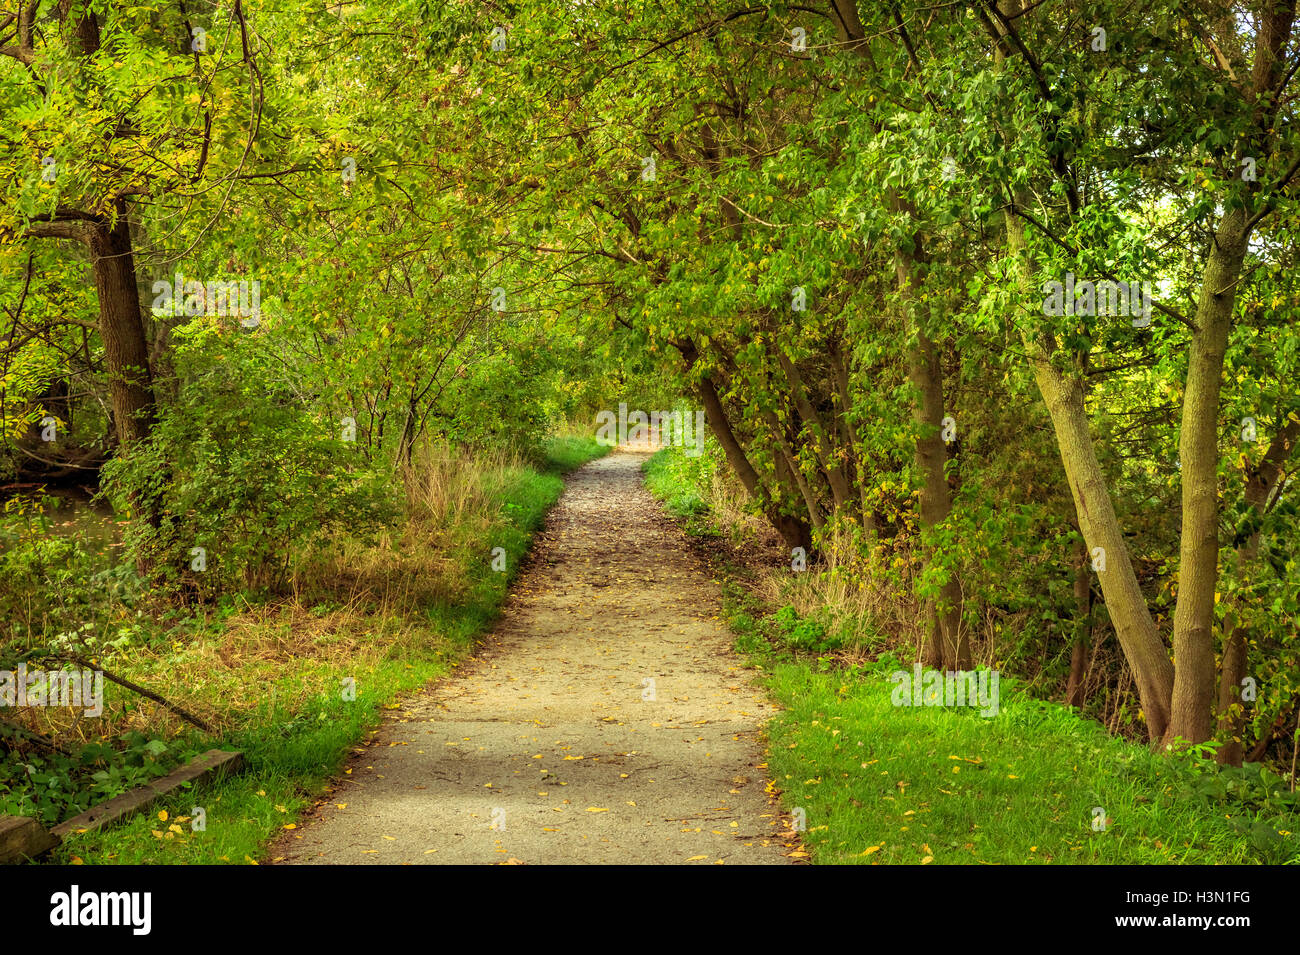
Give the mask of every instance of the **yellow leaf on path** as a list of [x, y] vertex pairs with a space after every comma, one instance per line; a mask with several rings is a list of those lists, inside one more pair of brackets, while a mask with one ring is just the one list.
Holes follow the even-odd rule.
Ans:
[[707, 859], [707, 855], [698, 855], [690, 857], [685, 861], [689, 862], [694, 861], [698, 861]]
[[340, 804], [336, 804], [336, 808], [341, 809], [346, 809], [348, 804], [344, 803], [338, 803]]
[[596, 807], [588, 807], [586, 811], [595, 813], [598, 812], [606, 812], [610, 811], [606, 808]]
[[390, 836], [385, 835], [382, 837], [386, 840], [391, 841], [396, 841], [395, 838]]
[[286, 824], [282, 827], [287, 830], [292, 830], [297, 828], [296, 824], [290, 823], [291, 824]]

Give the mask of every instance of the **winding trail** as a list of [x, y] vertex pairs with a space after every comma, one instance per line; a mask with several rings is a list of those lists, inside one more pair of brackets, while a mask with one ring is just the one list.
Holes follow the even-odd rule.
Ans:
[[296, 864], [610, 864], [788, 864], [778, 809], [768, 791], [758, 730], [775, 710], [732, 653], [715, 586], [639, 479], [643, 455], [618, 451], [573, 472], [495, 626], [478, 652], [456, 674], [403, 702], [304, 821], [271, 848], [270, 860]]

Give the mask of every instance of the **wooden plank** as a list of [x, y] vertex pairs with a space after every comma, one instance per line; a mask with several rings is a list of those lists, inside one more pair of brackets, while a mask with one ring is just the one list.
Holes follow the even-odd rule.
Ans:
[[195, 782], [238, 770], [242, 764], [242, 752], [212, 749], [196, 758], [169, 775], [100, 804], [54, 827], [51, 832], [60, 839], [75, 831], [97, 829], [142, 810], [187, 782]]
[[57, 845], [60, 840], [42, 827], [37, 820], [28, 817], [0, 816], [0, 864], [20, 863], [40, 855]]

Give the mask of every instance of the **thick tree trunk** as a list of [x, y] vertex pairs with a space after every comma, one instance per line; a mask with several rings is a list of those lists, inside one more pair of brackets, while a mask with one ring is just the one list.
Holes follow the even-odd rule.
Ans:
[[1174, 668], [1152, 618], [1134, 572], [1090, 434], [1080, 385], [1062, 375], [1045, 354], [1031, 352], [1031, 362], [1037, 383], [1051, 416], [1059, 448], [1075, 504], [1077, 519], [1091, 555], [1099, 547], [1097, 570], [1102, 592], [1118, 638], [1133, 673], [1151, 739], [1161, 740], [1169, 724]]
[[135, 270], [132, 242], [125, 201], [116, 202], [116, 222], [111, 226], [96, 226], [88, 235], [98, 300], [100, 332], [105, 351], [105, 363], [115, 427], [120, 445], [124, 449], [148, 437], [154, 421], [155, 410], [151, 374]]

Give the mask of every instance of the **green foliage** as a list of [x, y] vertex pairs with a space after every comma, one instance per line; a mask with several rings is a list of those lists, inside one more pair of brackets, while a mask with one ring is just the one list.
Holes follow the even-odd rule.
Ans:
[[155, 510], [163, 515], [157, 527], [135, 521], [126, 540], [128, 556], [150, 569], [160, 586], [203, 599], [237, 590], [273, 590], [283, 586], [298, 560], [342, 528], [359, 537], [394, 520], [398, 509], [390, 483], [358, 455], [355, 444], [341, 440], [332, 423], [321, 421], [304, 398], [270, 376], [266, 354], [254, 345], [234, 346], [209, 329], [195, 329], [178, 350], [177, 361], [188, 377], [173, 403], [160, 415], [149, 444], [114, 459], [105, 470], [106, 489], [120, 512]]
[[787, 604], [776, 611], [773, 618], [777, 630], [786, 643], [796, 650], [820, 653], [839, 648], [841, 644], [840, 639], [828, 637], [824, 626], [813, 619], [800, 617], [792, 606]]
[[670, 448], [665, 448], [652, 455], [642, 467], [646, 475], [647, 485], [651, 491], [664, 500], [669, 513], [677, 517], [691, 517], [706, 513], [709, 509], [697, 490], [702, 465], [697, 464], [684, 455], [675, 452]]
[[[50, 827], [99, 803], [113, 798], [165, 774], [196, 752], [180, 744], [170, 744], [138, 732], [130, 732], [119, 741], [117, 746], [101, 743], [85, 744], [75, 754], [28, 752], [0, 761], [0, 815], [30, 816]], [[18, 750], [32, 745], [0, 723], [0, 745]]]

